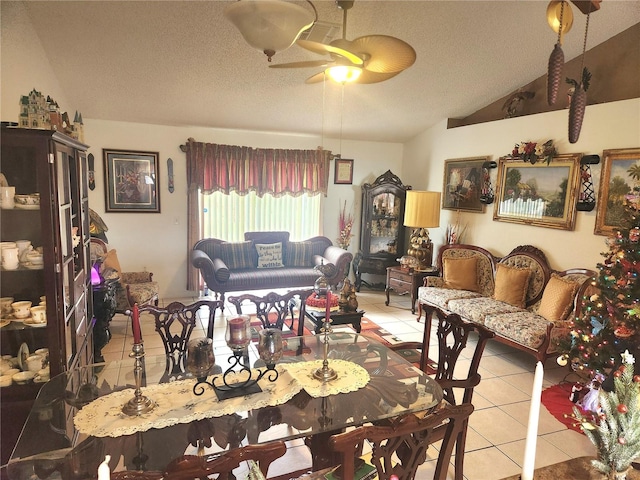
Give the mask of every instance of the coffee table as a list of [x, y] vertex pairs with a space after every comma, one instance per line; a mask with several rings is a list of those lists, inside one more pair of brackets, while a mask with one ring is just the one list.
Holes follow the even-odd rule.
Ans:
[[[330, 313], [331, 323], [333, 326], [338, 325], [351, 324], [354, 329], [357, 333], [361, 333], [361, 320], [364, 314], [364, 310], [356, 310], [358, 311], [350, 312], [336, 311]], [[305, 310], [305, 316], [313, 322], [315, 326], [315, 332], [316, 334], [320, 333], [326, 315], [325, 311]]]

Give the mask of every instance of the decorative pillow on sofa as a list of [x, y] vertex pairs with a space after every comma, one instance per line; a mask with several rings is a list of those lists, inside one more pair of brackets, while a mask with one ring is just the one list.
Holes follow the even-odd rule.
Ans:
[[476, 291], [480, 290], [477, 284], [477, 258], [473, 257], [467, 258], [443, 258], [443, 275], [445, 288], [463, 290]]
[[571, 311], [578, 285], [552, 272], [551, 277], [544, 290], [538, 311], [538, 314], [550, 321], [556, 321], [565, 320]]
[[220, 256], [230, 270], [240, 269], [255, 268], [256, 264], [253, 252], [253, 242], [249, 241], [243, 242], [222, 242], [219, 246]]
[[270, 244], [255, 244], [258, 255], [258, 261], [257, 268], [279, 268], [284, 266], [282, 262], [282, 242]]
[[289, 242], [287, 246], [284, 263], [286, 266], [297, 267], [311, 267], [314, 265], [312, 260], [313, 252], [313, 246], [312, 242], [305, 241], [301, 242]]
[[110, 249], [102, 258], [100, 269], [100, 273], [103, 278], [110, 278], [109, 273], [109, 269], [117, 272], [118, 277], [121, 273], [121, 267], [118, 260], [117, 253], [115, 249]]
[[529, 280], [531, 275], [531, 270], [526, 268], [519, 268], [507, 266], [508, 265], [498, 264], [497, 269], [495, 283], [495, 288], [493, 298], [498, 300], [520, 308], [525, 308], [526, 304], [526, 297], [529, 284]]

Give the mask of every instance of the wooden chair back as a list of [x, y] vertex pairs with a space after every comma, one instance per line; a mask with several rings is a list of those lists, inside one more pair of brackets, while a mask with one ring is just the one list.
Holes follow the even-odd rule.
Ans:
[[165, 307], [160, 307], [149, 305], [139, 309], [140, 314], [146, 313], [151, 314], [154, 318], [156, 330], [162, 339], [167, 361], [165, 373], [162, 381], [180, 378], [186, 373], [186, 362], [187, 344], [198, 321], [198, 312], [205, 313], [208, 320], [207, 329], [207, 337], [213, 339], [214, 320], [217, 311], [222, 309], [222, 301], [202, 300], [189, 305], [185, 305], [179, 302], [173, 302]]
[[235, 305], [237, 313], [242, 314], [242, 306], [251, 303], [255, 306], [257, 318], [261, 321], [263, 328], [275, 328], [282, 330], [288, 318], [290, 321], [289, 328], [293, 329], [296, 317], [295, 310], [297, 307], [297, 323], [298, 327], [297, 332], [299, 336], [303, 335], [304, 329], [306, 300], [313, 293], [313, 289], [308, 289], [304, 290], [293, 290], [283, 294], [271, 292], [263, 296], [258, 296], [251, 294], [245, 294], [238, 296], [232, 296], [227, 299], [231, 304]]
[[341, 465], [336, 472], [341, 479], [354, 479], [356, 470], [355, 461], [361, 451], [365, 441], [372, 445], [371, 462], [377, 471], [378, 478], [388, 480], [391, 475], [397, 475], [400, 480], [411, 480], [415, 478], [418, 467], [427, 460], [427, 449], [430, 444], [442, 440], [433, 479], [440, 480], [446, 479], [450, 460], [456, 440], [474, 409], [473, 405], [466, 403], [458, 406], [447, 404], [433, 412], [422, 416], [409, 414], [386, 421], [384, 425], [363, 425], [347, 432], [334, 435], [329, 439], [329, 448], [341, 456]]

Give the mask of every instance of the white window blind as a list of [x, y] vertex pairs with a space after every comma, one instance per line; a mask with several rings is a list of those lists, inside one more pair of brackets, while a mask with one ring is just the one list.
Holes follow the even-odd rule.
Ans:
[[209, 195], [201, 195], [203, 210], [203, 238], [216, 238], [227, 241], [244, 241], [244, 231], [289, 231], [291, 241], [297, 241], [304, 240], [321, 234], [321, 224], [322, 194], [312, 195], [305, 194], [295, 197], [286, 195], [276, 198], [271, 195], [267, 194], [260, 198], [253, 192], [242, 196], [232, 192], [228, 195], [221, 192], [215, 192]]

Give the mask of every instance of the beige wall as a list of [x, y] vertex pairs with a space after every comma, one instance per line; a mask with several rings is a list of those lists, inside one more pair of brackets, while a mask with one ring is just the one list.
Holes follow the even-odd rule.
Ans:
[[[446, 129], [446, 119], [405, 144], [402, 177], [414, 179], [414, 188], [442, 191], [444, 160], [487, 155], [497, 162], [499, 157], [510, 153], [514, 145], [523, 141], [545, 141], [551, 138], [560, 153], [602, 154], [605, 149], [640, 147], [640, 98], [617, 102], [588, 106], [579, 141], [575, 144], [569, 144], [567, 136], [568, 111], [551, 112], [451, 129]], [[460, 222], [467, 225], [467, 231], [464, 241], [485, 247], [497, 255], [504, 255], [517, 245], [530, 244], [537, 246], [545, 252], [553, 268], [564, 269], [575, 267], [596, 268], [596, 263], [602, 260], [600, 253], [606, 250], [603, 236], [593, 234], [596, 212], [577, 212], [575, 231], [569, 231], [493, 221], [494, 204], [486, 206], [485, 213], [460, 213]], [[430, 230], [436, 248], [443, 243], [446, 224], [455, 222], [455, 211], [443, 210], [441, 214], [441, 228]], [[601, 164], [592, 168], [596, 193], [598, 189]], [[492, 184], [495, 189], [497, 169], [492, 170]]]

